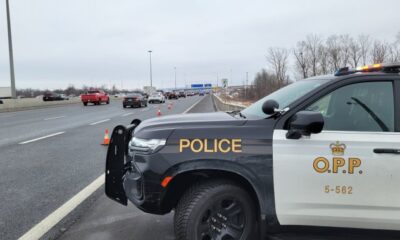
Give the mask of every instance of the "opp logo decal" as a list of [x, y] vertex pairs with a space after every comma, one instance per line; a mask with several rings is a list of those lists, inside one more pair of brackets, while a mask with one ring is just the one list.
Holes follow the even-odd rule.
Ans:
[[353, 157], [345, 158], [341, 157], [345, 154], [346, 145], [338, 141], [329, 145], [330, 148], [334, 157], [330, 160], [324, 157], [318, 157], [314, 160], [313, 165], [314, 170], [319, 173], [338, 173], [340, 172], [344, 174], [352, 174], [357, 173], [362, 174], [363, 172], [362, 170], [358, 170], [362, 163], [362, 162], [359, 158]]
[[195, 153], [201, 153], [199, 152], [208, 153], [230, 153], [228, 152], [241, 153], [242, 151], [242, 139], [180, 139], [179, 144], [179, 152], [183, 152], [185, 149], [189, 149], [191, 151]]

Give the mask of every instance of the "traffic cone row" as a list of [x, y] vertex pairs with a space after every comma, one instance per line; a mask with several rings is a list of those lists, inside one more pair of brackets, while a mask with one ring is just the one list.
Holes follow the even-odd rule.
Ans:
[[107, 130], [106, 128], [105, 133], [102, 145], [106, 145], [105, 146], [109, 145], [110, 141], [108, 128]]

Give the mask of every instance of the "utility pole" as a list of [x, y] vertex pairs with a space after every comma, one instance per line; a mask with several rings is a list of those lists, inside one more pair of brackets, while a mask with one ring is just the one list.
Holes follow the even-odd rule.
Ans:
[[152, 61], [151, 56], [152, 50], [148, 50], [149, 54], [150, 62], [150, 87], [152, 87]]
[[248, 86], [248, 72], [246, 72], [246, 81], [245, 92], [245, 96], [247, 100], [248, 94], [248, 88], [247, 90]]
[[216, 85], [218, 88], [219, 80], [219, 74], [217, 72], [217, 80]]
[[175, 91], [177, 86], [176, 85], [176, 67], [174, 67], [175, 81]]
[[11, 24], [9, 6], [9, 0], [6, 0], [7, 21], [8, 36], [9, 52], [10, 70], [11, 88], [11, 90], [12, 98], [15, 99], [17, 98], [16, 94], [15, 79], [14, 69], [13, 50], [12, 42], [11, 29]]

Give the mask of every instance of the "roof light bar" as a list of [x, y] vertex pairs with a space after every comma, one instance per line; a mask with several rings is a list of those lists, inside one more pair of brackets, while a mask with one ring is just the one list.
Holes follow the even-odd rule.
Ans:
[[400, 71], [400, 62], [398, 63], [380, 63], [371, 65], [367, 65], [355, 68], [351, 68], [347, 67], [341, 68], [335, 72], [335, 76], [339, 76], [351, 74], [359, 72], [378, 72], [378, 71], [390, 73], [399, 73]]

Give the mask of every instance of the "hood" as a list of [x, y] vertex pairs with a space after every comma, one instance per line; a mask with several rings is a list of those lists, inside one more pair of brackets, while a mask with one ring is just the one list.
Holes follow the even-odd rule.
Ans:
[[139, 125], [134, 131], [134, 135], [140, 138], [150, 139], [153, 138], [165, 139], [171, 134], [173, 130], [178, 129], [208, 128], [214, 128], [219, 126], [223, 127], [234, 126], [238, 126], [243, 125], [246, 121], [245, 119], [233, 117], [233, 116], [225, 112], [214, 112], [210, 113], [203, 113], [181, 114], [171, 115], [149, 119], [142, 122]]

